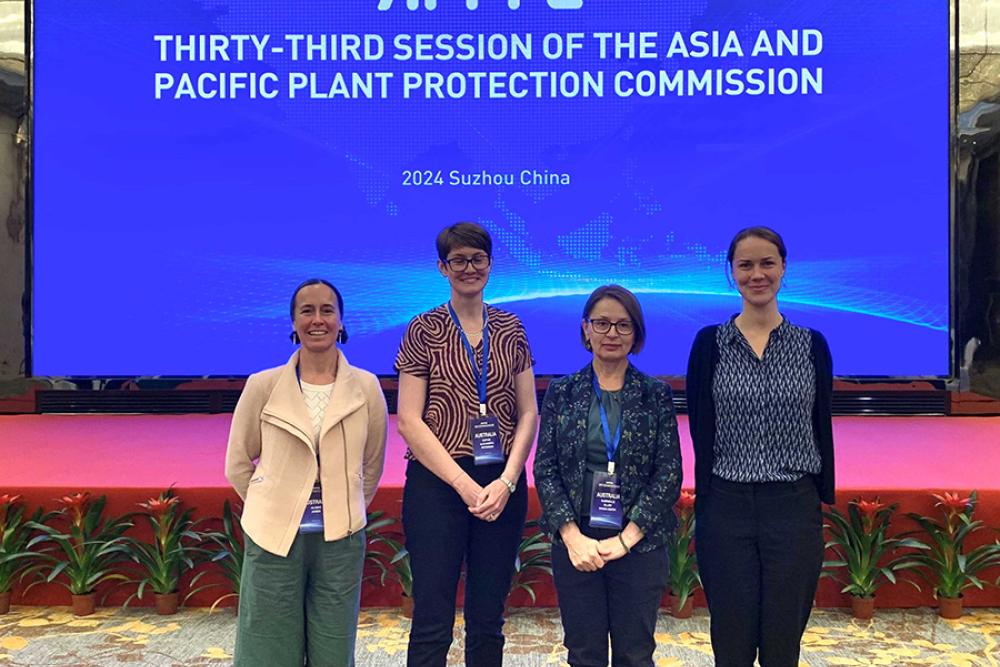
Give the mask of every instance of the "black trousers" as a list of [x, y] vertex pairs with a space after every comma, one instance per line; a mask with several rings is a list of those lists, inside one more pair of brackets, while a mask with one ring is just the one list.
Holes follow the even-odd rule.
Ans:
[[[453, 636], [457, 588], [464, 560], [466, 571], [464, 609], [465, 631], [465, 664], [469, 667], [499, 667], [502, 663], [504, 610], [512, 579], [517, 551], [522, 536], [527, 508], [527, 485], [522, 478], [497, 521], [485, 522], [472, 515], [458, 493], [417, 461], [409, 461], [404, 489], [402, 519], [412, 569], [414, 609], [406, 661], [409, 667], [444, 667]], [[472, 457], [463, 457], [455, 460], [478, 483], [484, 486], [502, 475], [504, 463], [474, 466]]]
[[809, 476], [795, 482], [741, 484], [713, 477], [709, 494], [699, 494], [696, 503], [696, 546], [699, 568], [711, 615], [711, 638], [716, 666], [721, 667], [752, 667], [756, 657], [762, 667], [798, 667], [801, 639], [811, 612], [824, 552], [821, 508], [815, 483]]
[[[553, 574], [564, 631], [564, 643], [568, 651], [568, 661], [571, 667], [606, 667], [608, 663], [608, 643], [610, 635], [612, 663], [613, 667], [652, 667], [655, 647], [654, 633], [658, 609], [669, 578], [669, 566], [666, 546], [644, 553], [633, 552], [607, 564], [597, 572], [583, 572], [575, 569], [570, 561], [566, 547], [560, 542], [553, 545], [552, 554]], [[580, 525], [581, 531], [597, 540], [615, 536], [619, 531], [596, 529]]]

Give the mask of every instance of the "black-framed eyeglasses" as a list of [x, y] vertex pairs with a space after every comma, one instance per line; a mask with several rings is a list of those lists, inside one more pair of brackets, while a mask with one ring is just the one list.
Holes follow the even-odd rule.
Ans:
[[589, 322], [595, 333], [602, 334], [607, 334], [613, 326], [619, 335], [626, 336], [631, 335], [634, 331], [634, 325], [632, 321], [628, 320], [624, 320], [613, 322], [603, 319], [590, 319]]
[[471, 257], [458, 256], [446, 259], [445, 262], [452, 271], [459, 272], [465, 271], [468, 265], [471, 264], [475, 270], [483, 270], [490, 266], [491, 262], [491, 257], [486, 254], [477, 254]]

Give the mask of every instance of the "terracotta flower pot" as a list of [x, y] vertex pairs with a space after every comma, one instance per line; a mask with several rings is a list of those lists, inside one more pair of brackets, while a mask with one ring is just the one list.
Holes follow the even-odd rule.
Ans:
[[154, 594], [155, 606], [157, 614], [162, 615], [171, 615], [177, 612], [179, 604], [179, 593], [175, 591], [167, 594]]
[[72, 608], [74, 615], [81, 616], [91, 615], [95, 612], [96, 606], [96, 592], [86, 593], [88, 594], [76, 595], [72, 595]]
[[401, 611], [402, 615], [406, 618], [413, 619], [413, 605], [414, 605], [412, 597], [403, 594], [401, 598]]
[[679, 606], [680, 598], [671, 593], [668, 597], [669, 598], [670, 610], [672, 616], [676, 618], [683, 619], [690, 618], [693, 613], [693, 596], [689, 595], [686, 600], [683, 606]]
[[939, 607], [939, 616], [946, 619], [956, 619], [961, 618], [963, 611], [963, 602], [961, 597], [953, 598], [945, 598], [943, 597], [938, 599]]
[[12, 592], [9, 590], [4, 592], [0, 592], [0, 615], [8, 613], [10, 609], [10, 604]]
[[851, 606], [852, 616], [857, 619], [867, 620], [872, 618], [874, 614], [875, 599], [874, 596], [869, 597], [851, 596]]

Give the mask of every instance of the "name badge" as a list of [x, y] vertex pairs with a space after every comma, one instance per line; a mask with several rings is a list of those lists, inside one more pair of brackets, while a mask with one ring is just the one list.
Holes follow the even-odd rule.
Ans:
[[621, 498], [621, 485], [616, 473], [597, 471], [593, 473], [593, 488], [590, 513], [590, 526], [600, 528], [621, 529], [623, 517]]
[[500, 432], [497, 418], [490, 415], [482, 415], [470, 419], [470, 435], [476, 465], [482, 465], [503, 462], [504, 457], [500, 439]]
[[324, 529], [323, 518], [322, 490], [318, 481], [314, 486], [311, 494], [306, 506], [299, 528], [299, 533], [322, 533]]

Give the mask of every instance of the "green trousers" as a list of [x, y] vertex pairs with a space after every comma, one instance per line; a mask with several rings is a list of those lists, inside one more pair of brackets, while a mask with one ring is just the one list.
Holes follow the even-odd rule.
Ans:
[[234, 663], [236, 667], [353, 667], [365, 549], [364, 531], [334, 542], [325, 542], [322, 533], [302, 534], [297, 536], [286, 558], [264, 551], [245, 535], [245, 554], [240, 587], [238, 624]]

